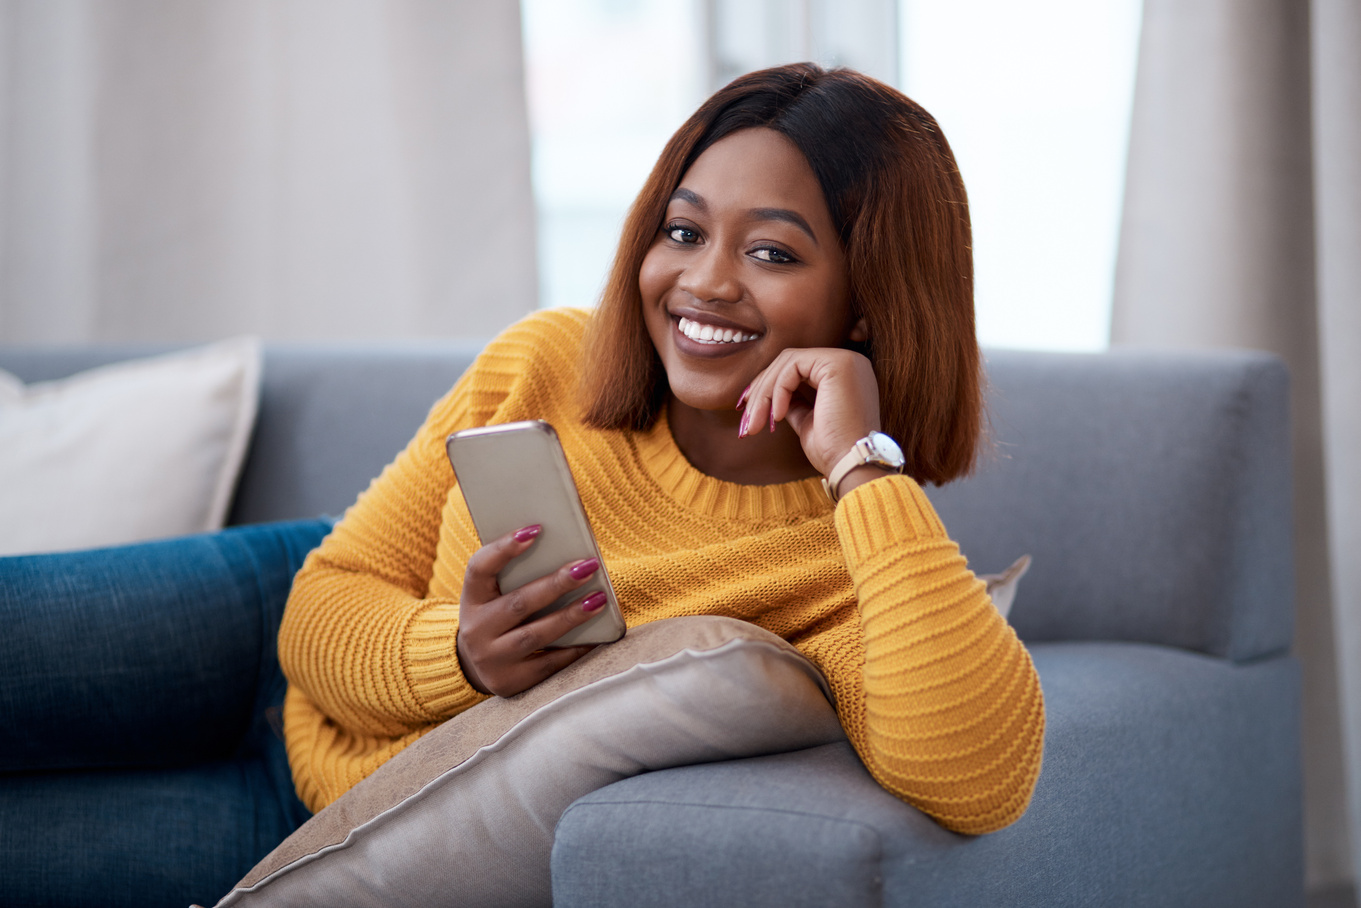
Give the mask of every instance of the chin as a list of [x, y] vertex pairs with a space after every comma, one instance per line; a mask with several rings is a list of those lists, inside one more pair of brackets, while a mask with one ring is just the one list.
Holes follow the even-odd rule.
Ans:
[[679, 403], [694, 410], [713, 411], [730, 411], [736, 415], [736, 403], [742, 389], [733, 390], [727, 386], [706, 382], [672, 382], [668, 379], [671, 396]]

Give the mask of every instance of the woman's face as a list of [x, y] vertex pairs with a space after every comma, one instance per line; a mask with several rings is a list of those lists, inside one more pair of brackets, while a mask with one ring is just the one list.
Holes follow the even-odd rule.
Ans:
[[780, 133], [763, 127], [739, 131], [715, 143], [693, 163], [669, 201], [662, 227], [642, 263], [639, 279], [646, 326], [666, 371], [671, 392], [680, 403], [701, 410], [732, 410], [745, 386], [785, 348], [842, 346], [849, 340], [863, 340], [863, 325], [851, 325], [847, 273], [842, 249], [816, 177], [800, 151]]

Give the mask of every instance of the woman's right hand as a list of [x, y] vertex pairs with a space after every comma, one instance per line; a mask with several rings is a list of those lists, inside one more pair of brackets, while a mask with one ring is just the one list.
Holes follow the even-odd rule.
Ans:
[[503, 595], [496, 577], [515, 557], [527, 551], [542, 530], [537, 524], [509, 533], [480, 548], [468, 561], [460, 601], [456, 649], [463, 672], [475, 689], [506, 698], [529, 688], [590, 652], [592, 645], [545, 649], [549, 644], [596, 615], [606, 602], [605, 593], [596, 591], [532, 622], [527, 619], [566, 593], [583, 585], [600, 567], [595, 558], [568, 564], [556, 571]]

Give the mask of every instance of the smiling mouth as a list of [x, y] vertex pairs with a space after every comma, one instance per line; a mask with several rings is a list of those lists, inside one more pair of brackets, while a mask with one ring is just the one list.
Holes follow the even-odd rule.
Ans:
[[716, 345], [740, 343], [757, 339], [760, 335], [756, 333], [748, 333], [728, 328], [723, 328], [697, 322], [681, 316], [678, 323], [679, 331], [690, 339], [699, 343]]

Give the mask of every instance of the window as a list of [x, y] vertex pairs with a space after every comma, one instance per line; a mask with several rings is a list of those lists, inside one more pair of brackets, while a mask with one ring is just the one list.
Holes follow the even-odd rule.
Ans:
[[977, 329], [983, 345], [1068, 350], [1099, 350], [1107, 347], [1141, 0], [1033, 0], [1024, 4], [992, 0], [901, 0], [900, 39], [903, 90], [934, 114], [950, 141], [969, 192], [974, 235]]
[[595, 305], [607, 274], [624, 216], [668, 138], [705, 97], [699, 13], [695, 3], [684, 0], [523, 0], [522, 9], [539, 244], [540, 300], [543, 307]]
[[522, 0], [539, 232], [541, 304], [547, 306], [595, 304], [608, 269], [625, 212], [666, 140], [709, 92], [738, 72], [796, 59], [850, 65], [895, 84], [937, 116], [952, 144], [970, 193], [974, 230], [978, 331], [984, 345], [1092, 351], [1106, 347], [1141, 0], [1036, 0], [1022, 5], [1002, 0], [694, 0]]

